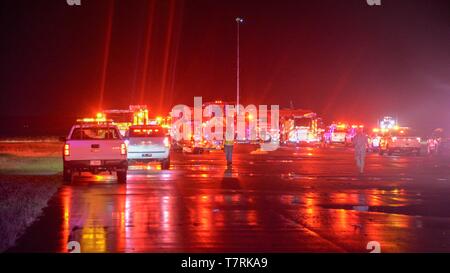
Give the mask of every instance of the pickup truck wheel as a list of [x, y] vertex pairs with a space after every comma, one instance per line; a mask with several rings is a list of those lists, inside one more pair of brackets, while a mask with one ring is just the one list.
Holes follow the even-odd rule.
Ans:
[[161, 169], [166, 170], [170, 169], [170, 159], [167, 159], [161, 162]]
[[127, 180], [127, 171], [117, 171], [117, 179], [119, 184], [126, 184]]
[[72, 171], [69, 169], [64, 167], [63, 172], [63, 181], [68, 183], [72, 182]]

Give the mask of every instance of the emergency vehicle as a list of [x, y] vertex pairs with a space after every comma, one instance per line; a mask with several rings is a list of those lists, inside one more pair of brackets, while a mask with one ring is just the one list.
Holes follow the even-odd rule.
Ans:
[[352, 146], [353, 144], [353, 139], [356, 135], [359, 129], [364, 129], [364, 125], [353, 125], [351, 126], [350, 126], [346, 134], [345, 140], [345, 144], [348, 146]]
[[330, 144], [346, 144], [347, 136], [349, 129], [350, 128], [348, 124], [344, 123], [334, 123], [329, 126], [327, 131], [324, 135], [324, 139], [325, 143]]
[[[202, 119], [198, 121], [201, 123], [201, 127], [200, 131], [194, 131], [194, 126], [192, 120], [186, 121], [191, 129], [191, 134], [188, 138], [173, 142], [173, 147], [177, 150], [181, 150], [185, 152], [197, 154], [212, 150], [219, 150], [223, 149], [223, 139], [216, 139], [214, 136], [214, 127], [211, 123], [214, 118], [214, 113], [211, 113], [211, 117], [207, 116], [203, 114], [206, 107], [210, 105], [215, 105], [219, 106], [222, 111], [222, 125], [223, 135], [225, 132], [225, 106], [229, 104], [230, 105], [234, 105], [231, 103], [227, 103], [222, 101], [216, 100], [217, 101], [204, 103], [202, 106]], [[175, 123], [171, 128], [171, 133], [174, 140], [173, 133], [182, 129], [180, 127], [179, 129]], [[193, 115], [194, 111], [194, 107], [190, 107], [191, 114]], [[206, 131], [206, 127], [211, 128], [211, 132]]]
[[105, 110], [97, 114], [97, 118], [102, 117], [107, 118], [113, 121], [114, 123], [119, 129], [123, 137], [125, 135], [131, 125], [145, 125], [150, 124], [149, 113], [149, 109], [148, 111], [147, 105], [130, 105], [128, 109], [124, 109], [116, 110], [118, 109], [109, 110]]
[[386, 116], [380, 120], [379, 123], [379, 128], [383, 130], [390, 130], [394, 129], [398, 127], [398, 123], [397, 120], [392, 117], [388, 116]]
[[308, 110], [296, 109], [281, 109], [280, 112], [280, 119], [281, 141], [284, 144], [292, 143], [299, 144], [320, 144], [321, 140], [321, 120], [316, 113]]
[[369, 144], [368, 145], [370, 151], [375, 152], [379, 151], [380, 143], [382, 137], [384, 133], [388, 131], [387, 129], [374, 128], [368, 137]]

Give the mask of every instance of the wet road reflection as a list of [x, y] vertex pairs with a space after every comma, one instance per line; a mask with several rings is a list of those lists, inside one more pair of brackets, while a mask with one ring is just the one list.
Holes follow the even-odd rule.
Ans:
[[[366, 176], [356, 176], [351, 150], [335, 150], [283, 148], [277, 151], [261, 155], [248, 152], [236, 153], [233, 168], [226, 168], [223, 153], [217, 152], [200, 155], [174, 154], [172, 169], [163, 171], [157, 165], [135, 166], [129, 173], [127, 185], [118, 185], [113, 176], [105, 175], [77, 177], [73, 184], [63, 186], [53, 200], [41, 221], [31, 227], [13, 251], [51, 251], [66, 252], [67, 241], [80, 241], [82, 252], [272, 252], [298, 251], [319, 252], [367, 252], [366, 245], [369, 241], [380, 241], [383, 252], [434, 251], [450, 251], [450, 219], [449, 202], [450, 187], [448, 170], [430, 173], [426, 157], [381, 157], [377, 155], [369, 155]], [[49, 225], [59, 232], [50, 233], [36, 241], [33, 236]]]

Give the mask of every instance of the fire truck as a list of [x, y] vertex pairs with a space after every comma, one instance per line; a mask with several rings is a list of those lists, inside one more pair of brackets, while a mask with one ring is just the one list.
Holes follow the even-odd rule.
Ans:
[[159, 125], [164, 128], [169, 129], [171, 125], [171, 117], [157, 116], [149, 116], [149, 110], [147, 105], [130, 105], [128, 109], [120, 109], [104, 110], [101, 112], [97, 113], [97, 118], [107, 118], [114, 121], [112, 122], [118, 127], [122, 135], [125, 136], [126, 132], [127, 132], [129, 127], [133, 125]]
[[[225, 106], [227, 103], [220, 101], [215, 101], [202, 104], [202, 119], [198, 121], [201, 123], [201, 131], [194, 131], [194, 127], [193, 120], [186, 121], [191, 129], [191, 133], [187, 139], [184, 138], [180, 140], [176, 141], [173, 134], [182, 129], [174, 123], [172, 127], [169, 125], [171, 129], [172, 143], [172, 147], [176, 150], [196, 154], [200, 154], [206, 151], [213, 150], [219, 150], [223, 148], [223, 139], [214, 139], [214, 127], [210, 124], [214, 115], [213, 113], [211, 117], [205, 117], [203, 113], [206, 107], [213, 104], [217, 105], [221, 108], [223, 120], [222, 129], [225, 130]], [[193, 116], [194, 113], [194, 108], [190, 106], [190, 111]], [[211, 132], [207, 132], [206, 127], [211, 127]]]
[[[189, 121], [191, 130], [191, 136], [187, 139], [183, 139], [178, 141], [174, 141], [172, 146], [176, 149], [194, 153], [202, 153], [209, 150], [218, 150], [223, 149], [223, 139], [225, 138], [226, 124], [226, 105], [235, 105], [235, 102], [226, 102], [219, 100], [211, 102], [206, 102], [202, 104], [202, 113], [206, 113], [207, 107], [213, 105], [220, 108], [222, 112], [222, 139], [216, 139], [214, 129], [218, 126], [214, 111], [208, 115], [203, 114], [200, 121], [202, 126], [201, 130], [195, 131], [191, 120]], [[275, 142], [279, 144], [280, 132], [278, 128], [271, 128], [271, 110], [268, 109], [265, 122], [266, 126], [260, 126], [264, 119], [256, 113], [246, 112], [244, 116], [245, 128], [244, 134], [237, 134], [237, 118], [234, 114], [234, 126], [236, 137], [236, 143], [243, 143], [258, 144], [261, 142]], [[175, 132], [181, 130], [181, 128], [176, 128], [176, 125], [172, 127], [172, 131]], [[192, 107], [190, 109], [191, 113], [195, 113]], [[216, 126], [212, 126], [214, 122]], [[277, 120], [276, 125], [279, 125]]]
[[308, 110], [298, 109], [281, 109], [280, 112], [280, 118], [281, 142], [284, 144], [292, 143], [299, 144], [320, 144], [321, 140], [321, 131], [322, 133], [321, 124], [322, 124], [321, 120], [316, 113]]

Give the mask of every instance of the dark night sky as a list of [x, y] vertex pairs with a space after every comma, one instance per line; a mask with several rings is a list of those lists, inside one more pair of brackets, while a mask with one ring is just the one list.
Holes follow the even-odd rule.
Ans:
[[[241, 26], [241, 90], [243, 103], [288, 105], [291, 100], [296, 107], [315, 110], [328, 120], [341, 119], [374, 123], [381, 116], [390, 114], [398, 117], [403, 124], [426, 130], [437, 127], [450, 127], [450, 0], [382, 0], [382, 7], [370, 7], [362, 0], [272, 1], [243, 0], [239, 1], [223, 0], [148, 1], [144, 0], [82, 0], [82, 7], [69, 7], [64, 0], [41, 1], [1, 0], [1, 43], [0, 116], [56, 115], [61, 116], [86, 115], [98, 109], [105, 48], [108, 30], [108, 19], [113, 20], [105, 81], [103, 108], [123, 108], [141, 101], [157, 111], [168, 110], [177, 103], [193, 105], [193, 95], [202, 95], [205, 100], [235, 100], [236, 15], [244, 17], [246, 22]], [[145, 70], [146, 50], [148, 56]]]

